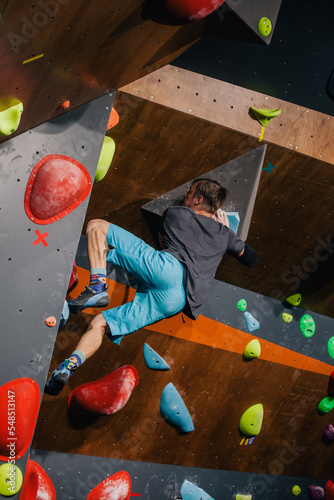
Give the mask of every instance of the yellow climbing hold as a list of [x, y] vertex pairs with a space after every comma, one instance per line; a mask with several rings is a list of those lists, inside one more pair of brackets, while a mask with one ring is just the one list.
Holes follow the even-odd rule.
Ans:
[[290, 295], [287, 299], [286, 297], [286, 302], [287, 302], [294, 306], [299, 306], [299, 305], [301, 301], [301, 294], [295, 294], [291, 296]]
[[16, 104], [12, 104], [8, 105], [9, 104], [0, 103], [0, 136], [7, 136], [15, 132], [18, 128], [23, 110], [23, 105], [21, 101], [17, 102], [16, 100]]
[[109, 169], [112, 162], [115, 151], [116, 146], [114, 140], [108, 136], [105, 136], [103, 144], [98, 162], [98, 164], [95, 176], [95, 183], [103, 179], [107, 173]]
[[260, 108], [258, 109], [251, 107], [250, 108], [251, 112], [253, 115], [259, 122], [263, 127], [266, 127], [270, 122], [274, 118], [280, 115], [281, 113], [281, 109], [270, 109], [272, 110]]
[[291, 314], [286, 313], [282, 313], [282, 317], [284, 322], [286, 323], [290, 323], [292, 321], [293, 317]]
[[260, 343], [258, 339], [253, 339], [253, 340], [249, 342], [245, 348], [244, 352], [243, 354], [246, 359], [252, 359], [257, 358], [260, 356], [261, 352], [261, 347]]
[[263, 418], [263, 413], [264, 413], [262, 404], [256, 404], [247, 409], [243, 414], [240, 420], [239, 425], [239, 429], [242, 434], [248, 437], [255, 436], [259, 434], [262, 426]]
[[252, 500], [252, 495], [248, 494], [236, 494], [236, 500]]

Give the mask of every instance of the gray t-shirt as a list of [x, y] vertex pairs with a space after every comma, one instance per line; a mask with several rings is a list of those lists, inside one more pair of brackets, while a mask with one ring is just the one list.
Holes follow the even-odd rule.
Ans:
[[172, 206], [165, 211], [162, 217], [162, 233], [164, 237], [165, 246], [164, 250], [170, 253], [185, 265], [186, 271], [185, 279], [187, 304], [183, 312], [192, 319], [196, 319], [208, 297], [217, 268], [224, 254], [237, 255], [243, 250], [245, 243], [236, 236], [234, 232], [222, 224], [209, 217], [197, 214], [193, 209], [182, 206]]

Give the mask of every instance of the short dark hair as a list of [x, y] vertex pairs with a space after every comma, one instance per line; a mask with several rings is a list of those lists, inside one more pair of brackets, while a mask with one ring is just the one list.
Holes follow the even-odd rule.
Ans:
[[195, 196], [198, 197], [203, 196], [203, 204], [207, 211], [212, 214], [222, 207], [226, 199], [228, 194], [227, 189], [218, 182], [207, 178], [199, 178], [192, 181], [192, 186], [195, 185]]

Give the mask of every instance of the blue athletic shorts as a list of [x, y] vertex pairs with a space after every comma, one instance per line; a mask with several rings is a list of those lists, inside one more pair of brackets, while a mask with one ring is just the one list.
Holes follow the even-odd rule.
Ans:
[[110, 246], [115, 247], [108, 253], [107, 261], [122, 267], [138, 280], [137, 290], [133, 301], [103, 312], [102, 313], [110, 329], [109, 339], [118, 345], [124, 336], [167, 317], [173, 316], [178, 313], [185, 307], [186, 297], [183, 281], [184, 267], [175, 257], [166, 252], [161, 252], [154, 249], [139, 238], [114, 224], [110, 224], [107, 233], [107, 240]]

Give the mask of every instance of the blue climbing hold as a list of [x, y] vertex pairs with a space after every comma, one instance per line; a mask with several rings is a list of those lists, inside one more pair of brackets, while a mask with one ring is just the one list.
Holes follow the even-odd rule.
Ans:
[[66, 323], [69, 317], [69, 312], [70, 314], [69, 307], [67, 301], [65, 301], [64, 304], [60, 321], [59, 326], [59, 328], [63, 327]]
[[182, 500], [214, 500], [213, 498], [202, 489], [198, 487], [194, 484], [187, 480], [184, 480], [184, 481], [181, 487], [181, 494]]
[[237, 212], [226, 212], [226, 215], [228, 219], [229, 223], [229, 227], [236, 235], [240, 221], [239, 213]]
[[164, 389], [161, 396], [160, 405], [160, 410], [161, 414], [165, 421], [169, 423], [183, 433], [187, 433], [194, 430], [194, 426], [190, 415], [187, 408], [184, 403], [180, 395], [172, 383], [169, 383]]
[[169, 366], [162, 357], [153, 350], [149, 345], [145, 343], [143, 349], [143, 354], [145, 362], [148, 368], [155, 370], [169, 370], [170, 368]]
[[259, 321], [254, 318], [250, 312], [245, 311], [244, 314], [246, 325], [248, 332], [252, 332], [259, 329], [260, 328], [260, 324]]

